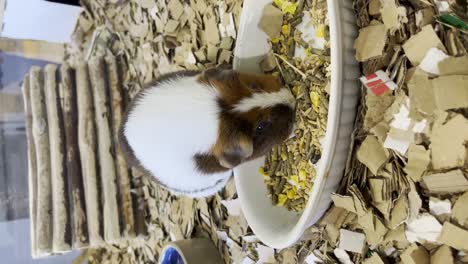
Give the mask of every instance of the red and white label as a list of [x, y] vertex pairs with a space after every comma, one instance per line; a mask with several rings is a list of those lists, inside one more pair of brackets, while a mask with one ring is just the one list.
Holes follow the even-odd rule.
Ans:
[[360, 80], [364, 86], [371, 90], [375, 95], [379, 96], [383, 94], [389, 90], [393, 90], [396, 89], [397, 85], [392, 81], [384, 71], [380, 70], [376, 72], [367, 76], [361, 76]]

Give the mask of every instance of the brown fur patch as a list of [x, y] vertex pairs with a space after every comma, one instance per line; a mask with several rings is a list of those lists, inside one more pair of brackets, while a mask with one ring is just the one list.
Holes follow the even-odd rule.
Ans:
[[261, 92], [274, 92], [279, 91], [282, 87], [280, 79], [269, 75], [259, 75], [240, 73], [233, 70], [230, 70], [215, 68], [204, 71], [199, 78], [199, 82], [207, 84], [216, 89], [220, 95], [220, 98], [228, 105], [233, 106], [243, 99], [250, 96], [254, 93]]
[[236, 166], [252, 154], [253, 150], [253, 144], [251, 140], [251, 127], [250, 123], [245, 121], [246, 120], [238, 119], [231, 115], [226, 115], [223, 111], [220, 114], [220, 121], [217, 140], [212, 149], [212, 153], [216, 156], [222, 165], [228, 168], [232, 168]]
[[263, 92], [261, 91], [270, 92], [275, 92], [280, 90], [283, 86], [280, 79], [276, 77], [269, 75], [256, 75], [250, 74], [240, 73], [238, 77], [239, 78], [239, 82], [247, 86], [255, 92]]
[[[291, 130], [293, 118], [293, 110], [286, 106], [280, 108], [276, 107], [268, 108], [264, 109], [256, 108], [244, 113], [240, 113], [232, 111], [235, 105], [241, 100], [259, 92], [274, 92], [279, 91], [282, 87], [280, 80], [276, 77], [264, 75], [256, 75], [241, 73], [231, 70], [214, 68], [203, 72], [200, 76], [199, 81], [211, 86], [217, 90], [220, 96], [218, 104], [221, 110], [219, 114], [219, 128], [217, 140], [210, 153], [204, 153], [208, 155], [212, 154], [217, 159], [219, 164], [227, 168], [232, 168], [243, 162], [260, 156], [264, 154], [273, 146], [280, 143], [287, 138]], [[256, 135], [256, 129], [259, 123], [265, 121], [277, 122], [265, 135]], [[208, 172], [214, 168], [205, 168]], [[282, 118], [286, 122], [278, 122]], [[205, 167], [199, 166], [200, 169]]]
[[214, 155], [210, 154], [196, 154], [194, 157], [194, 162], [196, 163], [198, 171], [208, 174], [224, 172], [230, 169], [227, 168], [222, 166], [221, 166], [218, 160]]

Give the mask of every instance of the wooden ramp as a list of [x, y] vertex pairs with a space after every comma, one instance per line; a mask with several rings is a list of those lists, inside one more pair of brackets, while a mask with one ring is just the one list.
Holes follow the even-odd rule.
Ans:
[[132, 190], [139, 187], [137, 181], [132, 181], [131, 170], [128, 166], [117, 143], [117, 137], [128, 96], [122, 91], [122, 79], [124, 67], [121, 59], [111, 56], [103, 58], [95, 58], [88, 62], [81, 62], [73, 67], [66, 64], [59, 66], [50, 64], [43, 68], [33, 67], [24, 79], [23, 88], [27, 128], [32, 255], [38, 257], [61, 253], [87, 247], [95, 247], [103, 243], [117, 243], [123, 238], [132, 237], [146, 233], [144, 222], [145, 210]]

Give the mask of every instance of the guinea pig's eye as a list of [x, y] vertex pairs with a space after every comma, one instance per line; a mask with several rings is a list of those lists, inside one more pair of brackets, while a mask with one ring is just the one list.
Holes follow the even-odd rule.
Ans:
[[271, 126], [271, 122], [269, 121], [261, 121], [256, 128], [256, 133], [259, 134], [263, 133], [265, 131]]

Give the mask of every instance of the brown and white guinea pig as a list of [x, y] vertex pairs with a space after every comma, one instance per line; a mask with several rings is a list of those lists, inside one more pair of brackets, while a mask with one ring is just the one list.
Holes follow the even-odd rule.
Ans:
[[289, 89], [283, 87], [279, 79], [273, 76], [244, 74], [231, 70], [215, 68], [204, 71], [183, 71], [164, 75], [154, 82], [141, 90], [129, 107], [121, 127], [120, 140], [128, 159], [145, 170], [154, 177], [157, 182], [175, 194], [182, 194], [192, 197], [206, 197], [214, 194], [222, 189], [232, 174], [231, 169], [243, 162], [250, 160], [265, 154], [275, 145], [287, 139], [292, 132], [294, 120], [295, 100]]

